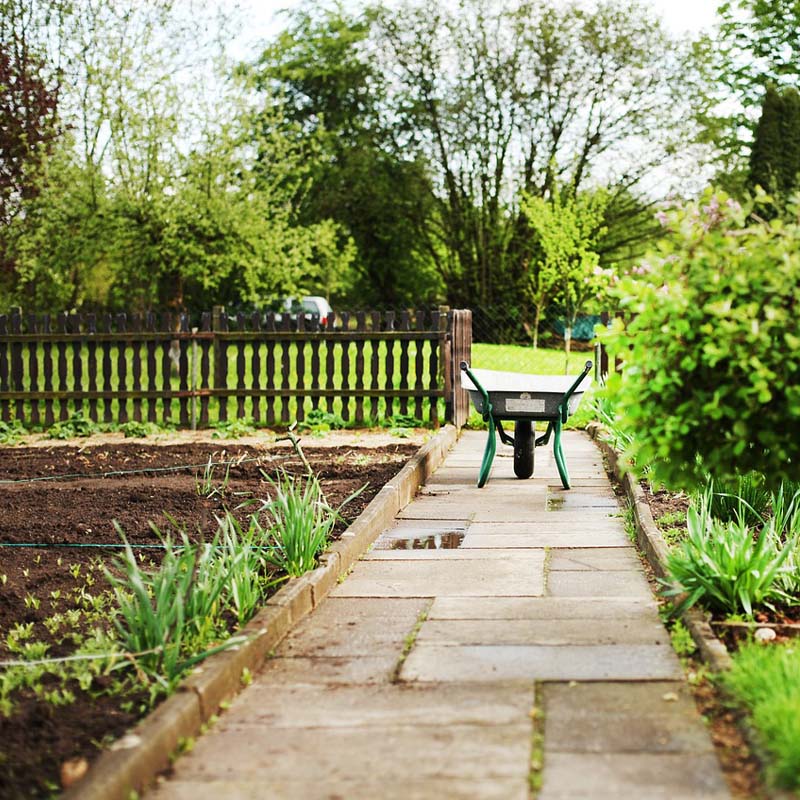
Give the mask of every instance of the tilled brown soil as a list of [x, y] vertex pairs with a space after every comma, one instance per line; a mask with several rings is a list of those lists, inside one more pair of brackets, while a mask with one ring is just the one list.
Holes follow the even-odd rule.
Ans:
[[[14, 658], [7, 645], [7, 633], [17, 624], [34, 623], [35, 638], [51, 643], [47, 656], [65, 655], [70, 647], [51, 638], [42, 623], [56, 612], [66, 612], [79, 592], [97, 597], [106, 587], [100, 564], [110, 565], [120, 538], [113, 524], [117, 523], [132, 544], [159, 544], [154, 525], [164, 533], [172, 531], [174, 519], [196, 542], [209, 539], [216, 528], [215, 517], [230, 509], [241, 520], [254, 510], [241, 504], [269, 497], [270, 485], [263, 473], [275, 478], [281, 469], [299, 476], [305, 469], [293, 449], [287, 446], [260, 447], [195, 443], [167, 446], [122, 443], [104, 447], [56, 446], [0, 449], [0, 660]], [[36, 698], [31, 692], [16, 692], [12, 716], [0, 716], [0, 798], [46, 797], [59, 787], [59, 766], [67, 759], [82, 757], [92, 759], [103, 745], [127, 729], [140, 714], [144, 694], [135, 691], [125, 697], [97, 695], [98, 685], [86, 692], [74, 685], [75, 703], [59, 707]], [[399, 444], [378, 448], [304, 448], [304, 453], [319, 479], [330, 506], [336, 507], [355, 490], [367, 488], [341, 511], [346, 521], [352, 521], [416, 450], [416, 445]], [[215, 462], [233, 461], [224, 489], [226, 466], [215, 467], [208, 483], [215, 489], [207, 497], [200, 491], [210, 458]], [[148, 560], [158, 561], [158, 548], [140, 550]]]

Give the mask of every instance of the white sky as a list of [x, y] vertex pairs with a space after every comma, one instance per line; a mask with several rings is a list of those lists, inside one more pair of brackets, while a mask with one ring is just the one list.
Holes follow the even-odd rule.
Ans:
[[[248, 58], [257, 55], [259, 44], [273, 37], [285, 24], [278, 14], [280, 10], [296, 7], [300, 4], [300, 0], [216, 0], [220, 7], [231, 9], [238, 7], [241, 11], [244, 24], [244, 30], [233, 48], [237, 57]], [[715, 20], [716, 10], [720, 0], [649, 0], [649, 4], [662, 16], [669, 29], [676, 33], [694, 32], [710, 29]], [[362, 4], [356, 0], [344, 0], [344, 7], [357, 7]]]

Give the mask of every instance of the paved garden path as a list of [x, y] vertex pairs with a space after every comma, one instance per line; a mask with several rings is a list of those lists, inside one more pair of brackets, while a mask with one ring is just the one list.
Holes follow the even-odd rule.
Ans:
[[[290, 634], [260, 674], [149, 798], [163, 800], [287, 798], [293, 800], [431, 800], [443, 798], [522, 800], [529, 797], [532, 765], [544, 764], [540, 800], [625, 798], [650, 799], [729, 798], [707, 732], [692, 702], [636, 553], [624, 533], [621, 513], [594, 445], [580, 433], [567, 433], [564, 444], [574, 488], [566, 493], [560, 486], [550, 450], [537, 450], [536, 478], [524, 482], [514, 479], [509, 447], [498, 454], [489, 484], [481, 491], [474, 486], [486, 434], [466, 433], [425, 488], [325, 602]], [[544, 745], [534, 734], [544, 725]], [[426, 538], [428, 549], [410, 548]]]

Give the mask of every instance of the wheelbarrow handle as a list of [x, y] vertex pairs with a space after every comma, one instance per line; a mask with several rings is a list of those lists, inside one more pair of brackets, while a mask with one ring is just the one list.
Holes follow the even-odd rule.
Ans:
[[482, 414], [484, 421], [489, 421], [492, 417], [492, 413], [493, 409], [487, 392], [470, 369], [468, 362], [461, 360], [460, 365], [461, 370], [467, 374], [467, 375], [481, 394], [483, 401], [483, 414]]
[[562, 422], [566, 422], [568, 417], [568, 402], [574, 392], [580, 384], [593, 368], [593, 361], [586, 361], [582, 372], [563, 396], [560, 404], [559, 405], [561, 413]]

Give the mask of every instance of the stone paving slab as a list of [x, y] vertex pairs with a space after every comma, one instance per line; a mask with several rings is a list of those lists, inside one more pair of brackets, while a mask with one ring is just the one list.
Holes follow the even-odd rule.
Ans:
[[526, 548], [521, 553], [519, 549], [477, 549], [473, 548], [439, 549], [434, 548], [414, 549], [404, 549], [373, 549], [363, 557], [362, 561], [407, 561], [434, 560], [438, 561], [469, 560], [504, 560], [525, 558], [531, 548]]
[[658, 605], [652, 597], [646, 599], [624, 598], [606, 598], [602, 603], [590, 603], [583, 599], [557, 598], [545, 596], [537, 598], [502, 598], [498, 597], [474, 598], [440, 597], [435, 598], [428, 612], [427, 620], [466, 619], [506, 620], [522, 619], [543, 620], [612, 620], [619, 619], [632, 620], [645, 619], [658, 622]]
[[560, 548], [552, 550], [548, 562], [548, 569], [551, 573], [555, 571], [637, 571], [641, 562], [634, 548], [630, 546], [626, 548], [584, 548], [568, 549]]
[[630, 548], [630, 541], [621, 531], [597, 533], [565, 533], [552, 532], [517, 534], [502, 534], [498, 533], [486, 534], [468, 533], [461, 546], [463, 549], [476, 548], [483, 550], [495, 548], [506, 549], [543, 548], [584, 548], [594, 546], [605, 548]]
[[420, 614], [431, 602], [426, 599], [397, 599], [389, 600], [369, 598], [365, 599], [329, 598], [310, 616], [301, 621], [281, 645], [278, 652], [283, 656], [310, 656], [333, 657], [367, 655], [374, 656], [387, 653], [394, 659], [402, 649], [405, 638], [413, 628]]
[[715, 755], [707, 753], [694, 754], [686, 753], [612, 753], [592, 754], [548, 753], [545, 758], [544, 781], [537, 800], [619, 800], [623, 798], [645, 798], [649, 800], [730, 800], [730, 795], [723, 781]]
[[528, 558], [479, 562], [469, 560], [457, 561], [361, 561], [351, 575], [331, 593], [331, 597], [385, 597], [484, 596], [536, 596], [544, 593], [544, 550], [533, 550]]
[[361, 776], [372, 776], [373, 780], [390, 783], [413, 776], [417, 780], [428, 777], [437, 778], [480, 779], [517, 778], [526, 773], [530, 757], [530, 724], [528, 720], [519, 724], [503, 725], [437, 725], [424, 727], [395, 725], [379, 727], [281, 729], [279, 736], [264, 726], [252, 725], [226, 729], [223, 735], [216, 736], [216, 746], [212, 752], [195, 749], [182, 759], [182, 774], [191, 773], [193, 780], [249, 780], [268, 774], [270, 783], [296, 782], [300, 776], [309, 783], [346, 781]]
[[615, 681], [678, 680], [683, 675], [677, 658], [670, 645], [599, 645], [594, 646], [482, 645], [445, 646], [419, 643], [412, 651], [404, 663], [400, 673], [401, 680], [427, 682], [486, 682], [528, 680], [551, 681]]
[[[475, 535], [521, 535], [525, 534], [540, 535], [545, 533], [566, 534], [618, 533], [624, 535], [624, 527], [619, 519], [611, 517], [596, 519], [590, 515], [579, 520], [562, 518], [556, 513], [548, 513], [533, 520], [520, 520], [509, 522], [473, 522], [468, 527], [468, 533]], [[602, 546], [590, 544], [586, 547]], [[627, 545], [631, 545], [630, 539]]]
[[529, 789], [527, 778], [511, 778], [471, 779], [428, 777], [422, 780], [407, 776], [388, 781], [377, 776], [372, 783], [357, 779], [329, 781], [324, 776], [314, 779], [277, 782], [260, 778], [249, 780], [173, 781], [151, 796], [157, 800], [168, 797], [172, 800], [309, 800], [443, 800], [529, 800]]
[[299, 685], [333, 685], [390, 683], [393, 678], [399, 654], [387, 652], [376, 656], [363, 655], [328, 657], [287, 657], [277, 656], [267, 661], [258, 675], [259, 684], [274, 686]]
[[574, 597], [585, 597], [593, 602], [601, 602], [604, 597], [649, 597], [652, 593], [649, 583], [641, 573], [634, 572], [588, 571], [557, 571], [550, 573], [548, 580], [548, 592], [551, 596]]
[[606, 620], [588, 619], [557, 619], [535, 620], [530, 619], [488, 620], [478, 620], [428, 619], [421, 628], [416, 640], [417, 644], [461, 645], [545, 645], [654, 644], [669, 645], [670, 639], [659, 619], [650, 619], [635, 618], [631, 620], [627, 618]]
[[659, 752], [714, 753], [707, 729], [698, 716], [694, 701], [683, 682], [656, 682], [636, 684], [594, 683], [590, 684], [549, 684], [544, 687], [545, 735], [545, 750], [575, 753], [613, 753]]
[[525, 724], [533, 704], [533, 691], [531, 687], [492, 687], [451, 684], [423, 685], [409, 684], [330, 686], [287, 686], [278, 692], [271, 686], [255, 682], [249, 690], [234, 701], [228, 713], [222, 716], [215, 730], [224, 732], [228, 727], [240, 727], [244, 724], [267, 725], [276, 730], [287, 728], [329, 728], [334, 736], [336, 729], [384, 727], [391, 725], [428, 727], [455, 725], [497, 726]]

